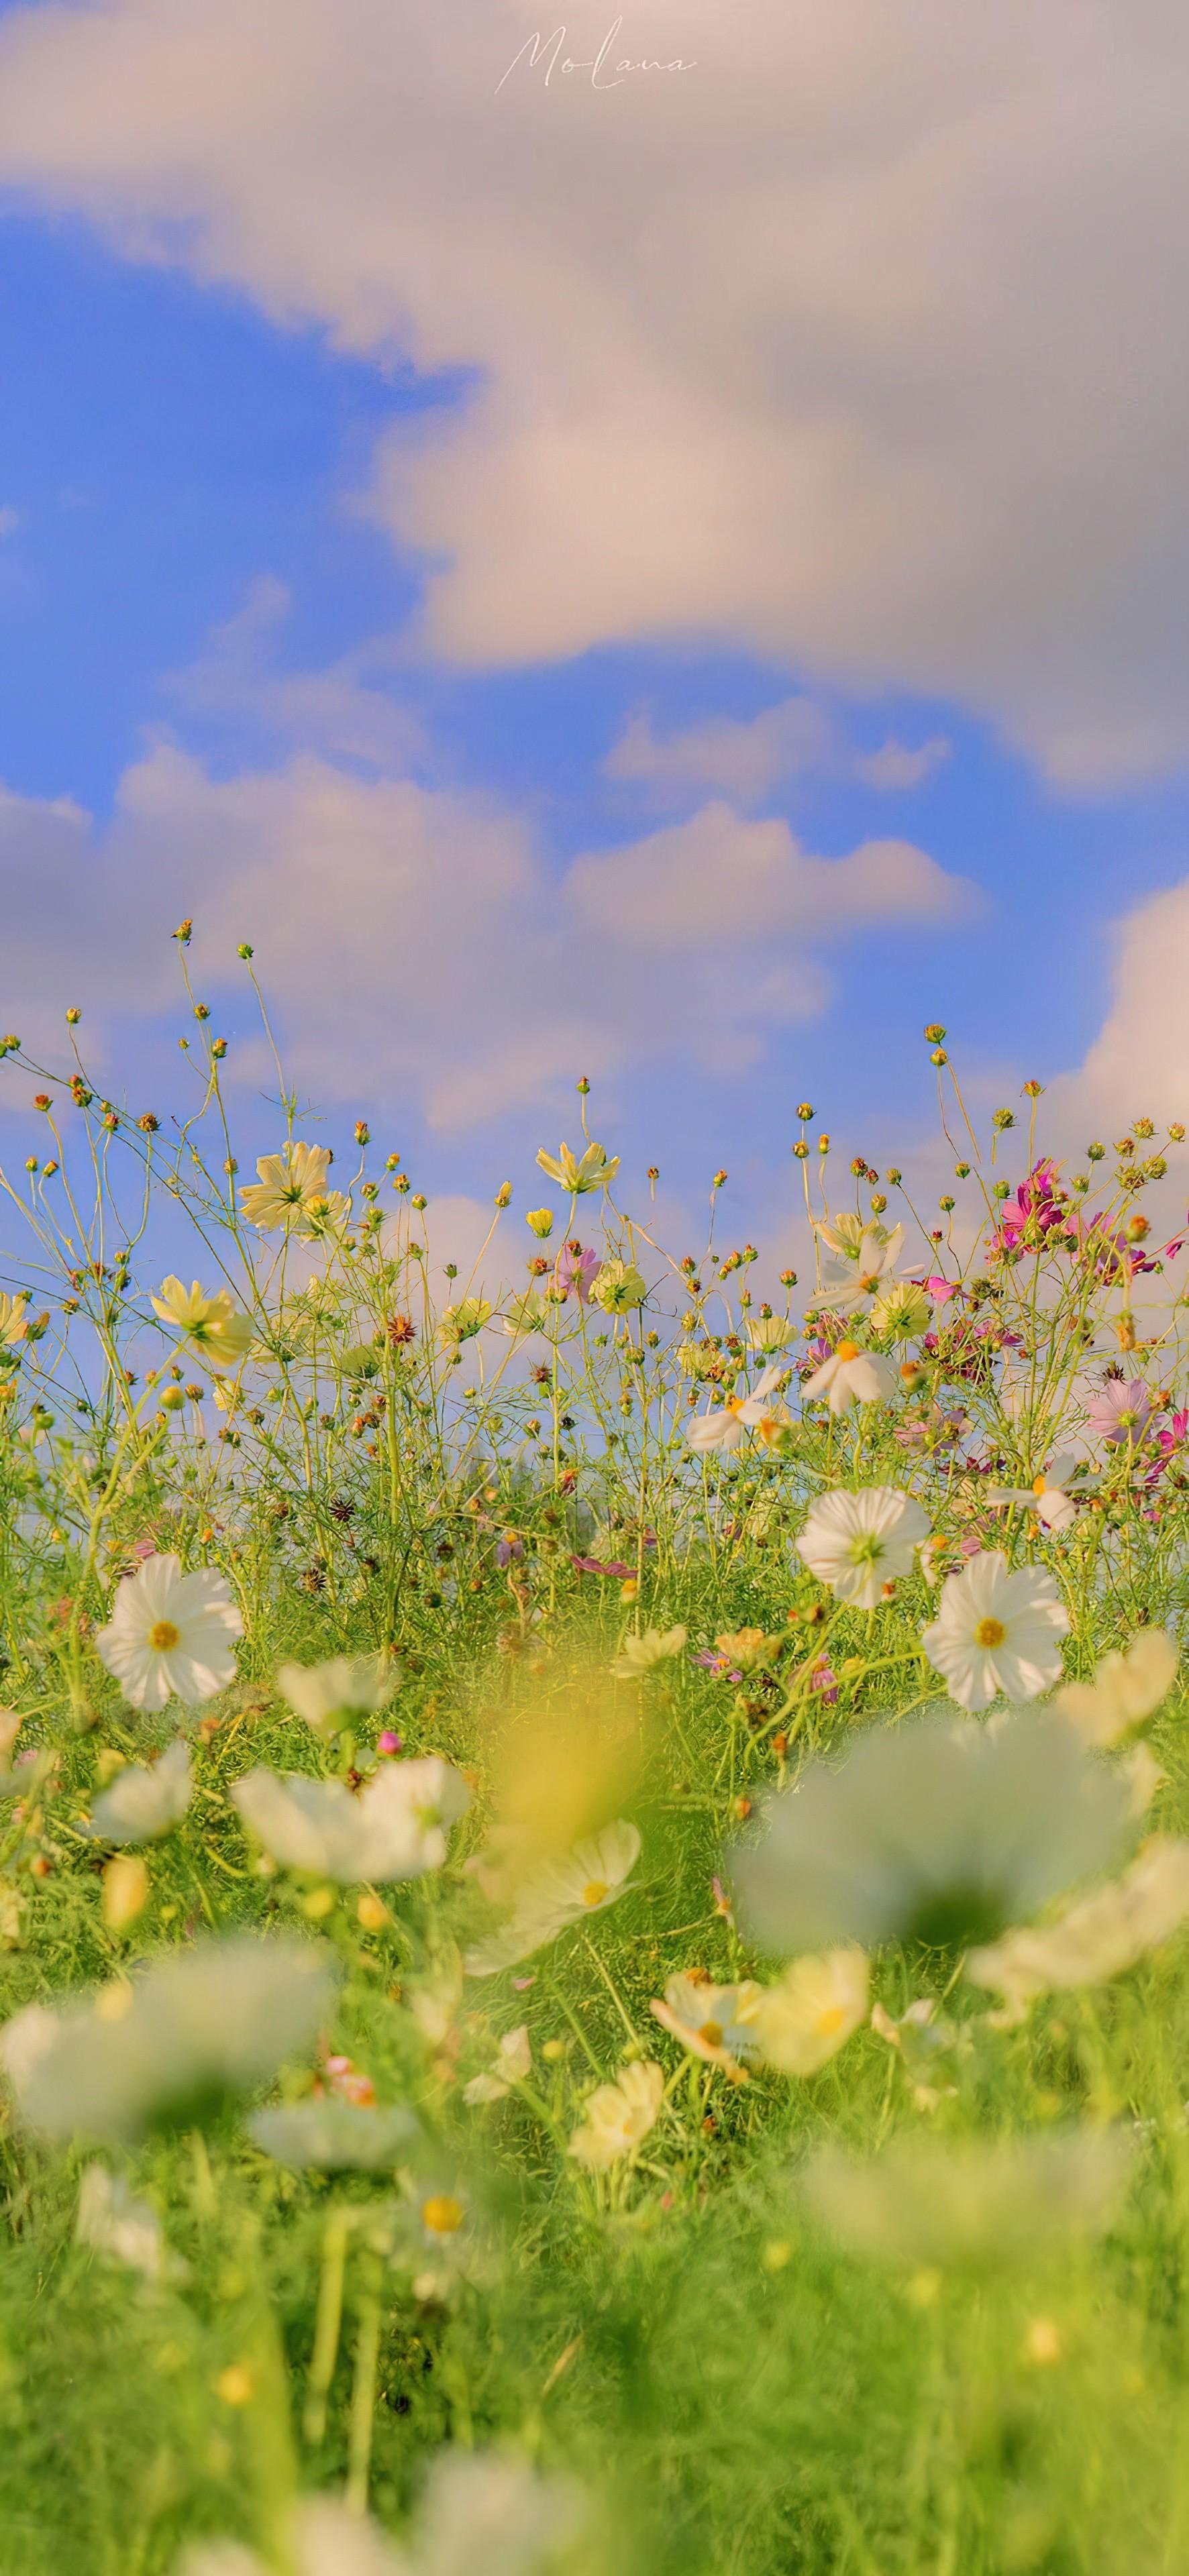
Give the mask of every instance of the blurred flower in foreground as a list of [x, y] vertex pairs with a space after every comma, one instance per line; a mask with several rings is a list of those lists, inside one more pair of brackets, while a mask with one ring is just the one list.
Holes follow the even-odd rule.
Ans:
[[800, 2185], [814, 2216], [852, 2252], [919, 2266], [963, 2266], [992, 2269], [1044, 2253], [1069, 2238], [1100, 2234], [1111, 2225], [1124, 2195], [1133, 2153], [1133, 2142], [1119, 2131], [1082, 2129], [999, 2140], [905, 2137], [871, 2160], [859, 2161], [830, 2146], [816, 2152], [804, 2169]]
[[593, 2169], [605, 2169], [635, 2151], [654, 2127], [661, 2111], [665, 2079], [661, 2067], [648, 2060], [628, 2064], [617, 2081], [598, 2087], [584, 2102], [582, 2123], [571, 2138], [569, 2151], [577, 2161]]
[[486, 1976], [520, 1961], [576, 1922], [605, 1910], [626, 1890], [642, 1844], [637, 1827], [619, 1819], [574, 1847], [571, 1853], [543, 1864], [524, 1881], [510, 1922], [468, 1953], [464, 1963], [467, 1975]]
[[827, 1359], [802, 1383], [803, 1400], [809, 1401], [826, 1396], [831, 1413], [846, 1412], [854, 1403], [867, 1403], [888, 1398], [897, 1386], [896, 1372], [892, 1362], [882, 1355], [863, 1349], [850, 1338], [840, 1341]]
[[1086, 1742], [1099, 1746], [1108, 1746], [1153, 1715], [1170, 1691], [1177, 1675], [1178, 1655], [1174, 1641], [1162, 1628], [1142, 1628], [1125, 1651], [1109, 1653], [1098, 1665], [1092, 1683], [1074, 1681], [1064, 1684], [1055, 1696], [1055, 1704], [1076, 1727]]
[[93, 1838], [118, 1845], [156, 1838], [168, 1831], [188, 1811], [193, 1789], [190, 1752], [183, 1740], [178, 1737], [153, 1766], [128, 1765], [93, 1802], [89, 1832]]
[[849, 1944], [796, 1960], [774, 1986], [762, 1989], [753, 2018], [754, 2040], [765, 2062], [779, 2071], [804, 2078], [815, 2073], [833, 2057], [868, 2016], [870, 1971], [866, 1953], [856, 1945]]
[[1031, 1700], [1057, 1680], [1063, 1668], [1059, 1639], [1067, 1635], [1070, 1622], [1052, 1577], [1042, 1569], [1024, 1566], [1012, 1570], [1001, 1552], [980, 1550], [961, 1571], [947, 1577], [941, 1589], [937, 1619], [924, 1631], [921, 1643], [930, 1662], [941, 1672], [955, 1701], [968, 1710], [984, 1710], [999, 1694], [1015, 1702]]
[[621, 1679], [638, 1679], [681, 1652], [686, 1642], [688, 1632], [682, 1624], [663, 1632], [650, 1628], [639, 1635], [626, 1635], [618, 1655], [609, 1668], [614, 1678]]
[[329, 2005], [334, 1983], [333, 1963], [325, 1946], [245, 1936], [210, 1942], [146, 1970], [134, 1983], [115, 1983], [57, 2009], [31, 2004], [0, 2029], [0, 2063], [12, 2084], [22, 2116], [31, 2126], [55, 2136], [77, 2135], [131, 2141], [154, 2127], [193, 2127], [226, 2095], [248, 2090], [312, 2040]]
[[329, 1150], [300, 1141], [288, 1142], [278, 1154], [257, 1159], [258, 1182], [241, 1188], [240, 1195], [244, 1217], [259, 1231], [274, 1231], [309, 1215], [310, 1208], [326, 1200], [328, 1175], [331, 1158]]
[[329, 2095], [262, 2110], [248, 2120], [247, 2127], [256, 2144], [277, 2161], [293, 2169], [311, 2168], [328, 2171], [372, 2171], [393, 2165], [399, 2154], [419, 2132], [414, 2112], [403, 2106], [367, 2106]]
[[235, 1782], [230, 1793], [240, 1815], [274, 1860], [294, 1869], [328, 1877], [341, 1884], [407, 1879], [442, 1866], [447, 1856], [447, 1829], [469, 1807], [470, 1791], [460, 1774], [438, 1756], [388, 1761], [357, 1796], [340, 1780], [318, 1781], [299, 1774], [280, 1776], [260, 1766]]
[[462, 1343], [479, 1335], [491, 1319], [493, 1309], [488, 1301], [479, 1297], [472, 1297], [443, 1309], [438, 1321], [438, 1335], [444, 1347], [457, 1349]]
[[113, 2176], [102, 2164], [90, 2164], [81, 2177], [76, 2225], [77, 2242], [153, 2280], [184, 2277], [187, 2266], [167, 2250], [157, 2213], [144, 2201], [136, 2197], [123, 2177]]
[[654, 1998], [650, 2008], [657, 2021], [680, 2042], [687, 2053], [738, 2078], [743, 2062], [757, 2054], [755, 2025], [762, 1989], [752, 1980], [721, 1986], [681, 1974], [668, 1979], [663, 2002]]
[[998, 1942], [970, 1951], [964, 1969], [969, 1980], [1003, 1994], [1012, 2020], [1020, 2018], [1040, 1993], [1099, 1984], [1127, 1971], [1172, 1935], [1189, 1915], [1189, 1841], [1155, 1835], [1118, 1880], [1082, 1898], [1050, 1924], [1010, 1929]]
[[797, 1787], [769, 1799], [763, 1837], [734, 1856], [740, 1913], [752, 1937], [779, 1953], [850, 1939], [869, 1949], [886, 1942], [957, 1948], [995, 1935], [1080, 1879], [1114, 1862], [1127, 1836], [1131, 1797], [1127, 1780], [1083, 1751], [1066, 1723], [1048, 1712], [1016, 1711], [985, 1727], [944, 1715], [865, 1735], [837, 1766], [818, 1759], [805, 1767]]
[[[291, 2560], [293, 2576], [472, 2576], [539, 2576], [574, 2533], [579, 2517], [576, 2494], [559, 2480], [543, 2476], [522, 2461], [499, 2453], [460, 2454], [456, 2450], [434, 2464], [408, 2544], [393, 2545], [370, 2520], [324, 2496], [301, 2505], [295, 2514]], [[199, 2545], [184, 2556], [175, 2576], [269, 2576], [264, 2563], [253, 2551], [231, 2542]]]
[[173, 1694], [190, 1706], [204, 1701], [234, 1680], [236, 1668], [231, 1642], [243, 1635], [243, 1622], [224, 1575], [203, 1568], [185, 1575], [176, 1554], [154, 1554], [115, 1587], [110, 1621], [96, 1633], [95, 1648], [131, 1706], [151, 1714], [163, 1709]]
[[390, 1699], [397, 1685], [397, 1672], [377, 1657], [352, 1658], [340, 1655], [310, 1668], [295, 1662], [286, 1662], [278, 1668], [275, 1683], [293, 1711], [324, 1739], [330, 1739], [355, 1717], [377, 1713]]
[[463, 2088], [463, 2100], [470, 2105], [505, 2099], [515, 2084], [526, 2081], [531, 2071], [531, 2049], [527, 2025], [522, 2024], [499, 2038], [495, 2056], [489, 2068], [472, 2078]]
[[580, 1157], [576, 1158], [567, 1144], [562, 1142], [557, 1158], [540, 1149], [535, 1159], [548, 1176], [573, 1195], [582, 1195], [599, 1188], [608, 1187], [619, 1169], [619, 1157], [608, 1158], [601, 1143], [590, 1141]]
[[162, 1283], [160, 1293], [150, 1300], [160, 1320], [172, 1327], [211, 1370], [231, 1372], [240, 1366], [252, 1344], [255, 1328], [250, 1316], [236, 1309], [227, 1290], [219, 1290], [207, 1297], [196, 1280], [187, 1291], [178, 1277], [169, 1274]]
[[902, 1489], [891, 1487], [865, 1487], [855, 1491], [838, 1490], [824, 1494], [812, 1508], [795, 1547], [811, 1572], [843, 1601], [863, 1609], [875, 1609], [883, 1596], [884, 1583], [912, 1572], [915, 1550], [929, 1538], [929, 1523], [920, 1505]]

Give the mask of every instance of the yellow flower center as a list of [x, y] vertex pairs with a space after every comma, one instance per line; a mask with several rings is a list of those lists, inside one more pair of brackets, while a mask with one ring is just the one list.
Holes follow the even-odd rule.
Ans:
[[715, 2021], [709, 2020], [701, 2026], [696, 2035], [703, 2043], [714, 2048], [721, 2047], [724, 2035], [721, 2025]]
[[744, 1403], [747, 1399], [743, 1397], [732, 1397], [726, 1401], [725, 1410], [734, 1415], [741, 1413]]
[[845, 1339], [837, 1346], [835, 1357], [846, 1364], [852, 1361], [859, 1355], [859, 1346], [851, 1340]]
[[607, 1883], [599, 1880], [593, 1880], [585, 1885], [582, 1894], [583, 1904], [589, 1908], [595, 1908], [604, 1902], [609, 1892]]
[[831, 2035], [841, 2027], [846, 2017], [844, 2006], [834, 2005], [820, 2010], [816, 2022], [816, 2029], [821, 2036]]
[[1032, 1491], [1039, 1497], [1046, 1491], [1046, 1477], [1042, 1474], [1034, 1478]]
[[151, 1646], [157, 1652], [166, 1653], [175, 1649], [180, 1642], [180, 1631], [174, 1623], [166, 1618], [155, 1623], [150, 1631], [149, 1640]]
[[432, 2196], [423, 2203], [421, 2213], [423, 2223], [432, 2232], [443, 2235], [454, 2234], [461, 2226], [465, 2215], [463, 2206], [457, 2198], [447, 2194]]
[[994, 1617], [988, 1616], [979, 1621], [975, 1630], [975, 1642], [984, 1649], [998, 1648], [1004, 1642], [1006, 1631], [1003, 1623]]

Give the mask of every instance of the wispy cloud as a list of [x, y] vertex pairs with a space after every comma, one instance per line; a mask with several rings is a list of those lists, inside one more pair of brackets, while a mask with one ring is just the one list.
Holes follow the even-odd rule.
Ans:
[[604, 764], [607, 777], [639, 784], [666, 798], [718, 788], [745, 807], [757, 802], [782, 782], [813, 776], [854, 781], [885, 792], [906, 792], [928, 783], [950, 754], [949, 739], [937, 735], [914, 747], [889, 736], [875, 749], [863, 750], [822, 703], [807, 695], [791, 696], [749, 720], [712, 718], [658, 738], [648, 713], [634, 713]]

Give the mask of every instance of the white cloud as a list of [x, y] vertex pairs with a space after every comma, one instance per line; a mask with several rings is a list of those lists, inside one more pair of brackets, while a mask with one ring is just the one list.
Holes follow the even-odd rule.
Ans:
[[605, 774], [617, 780], [637, 782], [662, 794], [679, 797], [693, 789], [721, 788], [742, 806], [760, 801], [778, 782], [810, 774], [850, 779], [883, 791], [906, 791], [928, 782], [946, 759], [951, 748], [945, 737], [934, 737], [914, 748], [889, 737], [875, 751], [863, 752], [817, 699], [797, 694], [745, 721], [718, 717], [658, 739], [646, 712], [633, 713], [604, 764]]
[[759, 1060], [772, 1033], [818, 1015], [833, 989], [817, 953], [834, 939], [878, 925], [943, 926], [961, 915], [971, 891], [908, 842], [870, 842], [835, 860], [805, 854], [782, 821], [745, 821], [720, 802], [625, 848], [587, 852], [551, 877], [523, 819], [488, 798], [353, 772], [305, 752], [276, 769], [219, 777], [180, 747], [159, 741], [122, 778], [112, 825], [97, 835], [79, 808], [5, 797], [0, 806], [6, 909], [0, 1012], [27, 1037], [74, 1001], [134, 1020], [165, 1011], [178, 991], [170, 933], [183, 915], [195, 920], [190, 960], [200, 997], [212, 1003], [239, 972], [234, 950], [249, 939], [282, 1021], [291, 1076], [327, 1101], [392, 1091], [417, 1099], [434, 1127], [456, 1129], [550, 1097], [559, 1081], [664, 1062], [738, 1071]]
[[[480, 371], [480, 389], [451, 437], [438, 421], [394, 427], [379, 462], [373, 505], [385, 525], [433, 553], [427, 624], [433, 645], [471, 663], [571, 654], [603, 639], [717, 634], [861, 689], [896, 681], [985, 710], [1071, 787], [1112, 786], [1189, 754], [1183, 675], [1189, 646], [1189, 380], [1182, 353], [1189, 17], [1178, 0], [1001, 0], [992, 11], [940, 1], [659, 0], [623, 33], [632, 54], [675, 42], [696, 69], [593, 92], [587, 79], [520, 70], [495, 97], [497, 78], [540, 19], [533, 0], [207, 0], [198, 12], [165, 0], [44, 1], [0, 19], [0, 177], [51, 207], [83, 208], [137, 257], [169, 259], [248, 291], [280, 325], [321, 320], [343, 348]], [[566, 36], [579, 57], [595, 51], [607, 14], [584, 0]]]
[[239, 726], [251, 721], [307, 750], [388, 770], [421, 747], [420, 730], [412, 716], [390, 696], [367, 681], [393, 664], [392, 647], [384, 641], [361, 644], [327, 669], [281, 674], [272, 667], [274, 652], [288, 620], [292, 602], [287, 585], [274, 576], [261, 575], [252, 582], [242, 608], [210, 635], [201, 655], [189, 669], [173, 675], [164, 684], [178, 702], [198, 714], [234, 717]]
[[1093, 1134], [1110, 1141], [1137, 1115], [1189, 1124], [1189, 1047], [1186, 1043], [1187, 995], [1189, 991], [1189, 879], [1149, 897], [1116, 922], [1109, 934], [1113, 960], [1111, 1000], [1103, 1025], [1080, 1066], [1051, 1086], [1045, 1115], [1081, 1145]]

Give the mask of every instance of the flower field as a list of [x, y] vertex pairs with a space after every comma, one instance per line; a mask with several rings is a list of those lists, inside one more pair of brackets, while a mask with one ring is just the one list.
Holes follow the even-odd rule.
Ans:
[[274, 1149], [239, 1169], [221, 1045], [197, 1002], [192, 1112], [180, 1122], [107, 1100], [87, 1072], [76, 1011], [55, 1066], [5, 1038], [0, 1079], [22, 1148], [8, 1165], [0, 1338], [0, 1876], [2, 2233], [0, 2563], [29, 2576], [917, 2576], [1172, 2576], [1189, 2564], [1189, 1785], [1180, 1640], [1189, 1589], [1189, 1376], [1177, 1126], [1046, 1155], [1036, 1085], [979, 1129], [932, 1026], [948, 1177], [932, 1210], [898, 1172], [839, 1162], [807, 1102], [794, 1121], [796, 1270], [722, 1235], [723, 1172], [694, 1247], [658, 1240], [654, 1173], [631, 1175], [589, 1125], [498, 1188], [471, 1276], [434, 1251], [434, 1211], [387, 1140], [302, 1119], [281, 1075]]

